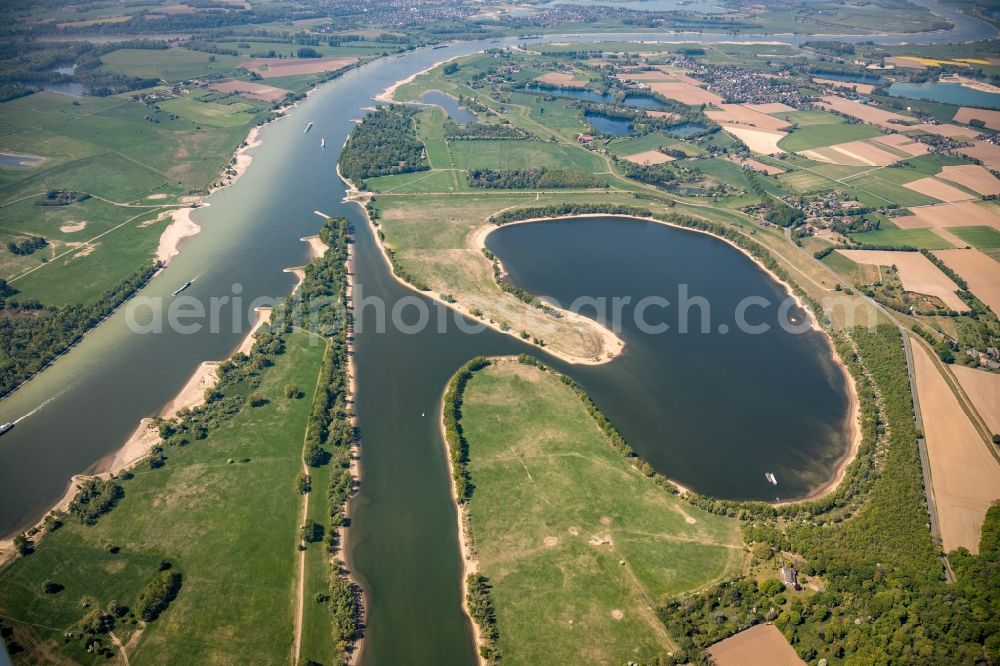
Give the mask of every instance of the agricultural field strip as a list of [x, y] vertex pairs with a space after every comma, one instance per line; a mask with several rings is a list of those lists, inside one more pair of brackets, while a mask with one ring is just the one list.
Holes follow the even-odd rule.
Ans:
[[46, 129], [50, 127], [68, 123], [78, 119], [96, 115], [133, 103], [125, 100], [124, 102], [90, 112], [81, 114], [64, 119], [57, 123], [52, 123], [23, 129], [18, 131], [5, 133], [0, 135], [0, 139], [6, 136], [14, 136]]

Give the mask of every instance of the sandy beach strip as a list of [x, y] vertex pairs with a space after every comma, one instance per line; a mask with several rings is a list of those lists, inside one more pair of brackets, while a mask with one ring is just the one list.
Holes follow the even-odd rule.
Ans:
[[[183, 241], [199, 233], [202, 228], [190, 217], [197, 208], [210, 205], [204, 202], [204, 197], [199, 197], [193, 206], [169, 211], [168, 215], [172, 220], [160, 237], [156, 253], [156, 259], [165, 265], [180, 252], [180, 247]], [[249, 168], [254, 158], [249, 152], [263, 144], [259, 134], [262, 125], [251, 128], [244, 142], [234, 153], [234, 174], [223, 179], [221, 183], [210, 190], [209, 196], [215, 192], [236, 182]]]
[[191, 207], [172, 210], [167, 214], [172, 220], [160, 237], [156, 253], [156, 259], [165, 265], [169, 263], [172, 258], [178, 255], [180, 246], [183, 241], [199, 233], [202, 228], [191, 219], [191, 215], [196, 208]]
[[397, 89], [402, 86], [410, 83], [420, 76], [428, 73], [437, 67], [464, 56], [454, 56], [454, 57], [443, 59], [420, 71], [401, 80], [395, 82], [373, 98], [374, 100], [386, 103], [396, 103], [394, 96]]
[[248, 355], [256, 341], [256, 334], [261, 327], [270, 321], [273, 310], [273, 308], [264, 306], [255, 308], [256, 319], [246, 337], [242, 340], [235, 353], [242, 353]]
[[[544, 350], [549, 354], [572, 364], [595, 365], [606, 363], [612, 360], [623, 352], [625, 346], [624, 341], [608, 329], [591, 319], [575, 313], [560, 309], [564, 319], [590, 329], [600, 337], [603, 352], [593, 357], [574, 356], [548, 346]], [[382, 258], [394, 280], [408, 289], [416, 291], [413, 286], [395, 274], [386, 251], [386, 246], [378, 234], [378, 230], [371, 219], [364, 205], [371, 193], [360, 191], [353, 182], [342, 175], [338, 164], [337, 173], [350, 187], [343, 201], [358, 204], [373, 234], [375, 241], [381, 252]], [[431, 292], [418, 292], [424, 297], [432, 300], [444, 307], [464, 315], [475, 321], [500, 333], [521, 339], [519, 333], [512, 328], [506, 331], [501, 329], [499, 323], [492, 323], [474, 316], [462, 304], [445, 301], [439, 294]], [[492, 231], [492, 227], [488, 225], [470, 234], [470, 248], [481, 256], [479, 233]], [[529, 344], [535, 344], [530, 341], [523, 341]], [[553, 218], [542, 218], [549, 221]]]
[[311, 260], [315, 260], [321, 258], [329, 248], [320, 238], [319, 235], [314, 235], [300, 238], [300, 240], [307, 243], [309, 247]]
[[[486, 663], [481, 654], [480, 649], [484, 644], [481, 630], [479, 626], [472, 618], [468, 602], [467, 587], [467, 577], [479, 572], [479, 559], [471, 546], [472, 541], [471, 528], [466, 505], [459, 502], [454, 476], [455, 472], [450, 453], [451, 445], [447, 437], [444, 419], [445, 399], [452, 380], [448, 380], [440, 399], [439, 420], [439, 431], [445, 450], [445, 457], [447, 464], [450, 491], [456, 511], [458, 537], [461, 559], [460, 583], [462, 602], [462, 611], [469, 620], [473, 633], [474, 641], [476, 648], [476, 662], [478, 666], [485, 666]], [[496, 362], [497, 358], [490, 361]]]
[[201, 363], [178, 394], [161, 409], [159, 416], [165, 419], [171, 419], [176, 417], [181, 410], [194, 408], [204, 403], [206, 391], [216, 385], [218, 378], [216, 371], [221, 362], [215, 361], [206, 361]]

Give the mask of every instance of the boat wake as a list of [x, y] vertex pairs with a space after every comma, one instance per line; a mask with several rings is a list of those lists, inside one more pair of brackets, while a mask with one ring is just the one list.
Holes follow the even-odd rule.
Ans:
[[12, 422], [15, 425], [23, 421], [41, 410], [50, 403], [55, 400], [69, 389], [71, 387], [66, 387], [61, 391], [43, 402], [30, 411]]

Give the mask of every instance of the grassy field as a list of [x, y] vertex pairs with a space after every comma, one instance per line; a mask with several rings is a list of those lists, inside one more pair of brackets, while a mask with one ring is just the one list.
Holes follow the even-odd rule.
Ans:
[[835, 115], [822, 112], [801, 112], [793, 114], [784, 114], [791, 117], [800, 127], [778, 142], [779, 147], [788, 152], [793, 152], [818, 148], [861, 139], [870, 138], [881, 134], [876, 128], [869, 125], [857, 124], [848, 124]]
[[1000, 248], [1000, 233], [992, 227], [986, 226], [968, 226], [966, 227], [954, 227], [948, 228], [948, 231], [961, 239], [973, 247], [983, 249]]
[[955, 247], [931, 229], [880, 229], [869, 232], [848, 234], [853, 240], [861, 244], [885, 246], [908, 246], [920, 249], [936, 249]]
[[[741, 166], [729, 160], [714, 158], [696, 160], [690, 164], [691, 168], [699, 171], [729, 184], [746, 189], [749, 195], [756, 198], [757, 195], [752, 192], [748, 178]], [[787, 195], [787, 190], [783, 187], [780, 180], [761, 174], [755, 176], [766, 192], [779, 196]]]
[[695, 156], [705, 153], [702, 149], [694, 145], [661, 133], [652, 133], [643, 136], [621, 140], [615, 140], [608, 143], [606, 147], [610, 152], [620, 155], [632, 155], [650, 150], [655, 150], [665, 147], [680, 150], [691, 156]]
[[207, 124], [216, 127], [228, 127], [243, 126], [250, 122], [259, 111], [259, 107], [239, 99], [234, 96], [215, 100], [218, 95], [206, 90], [196, 90], [189, 94], [162, 102], [158, 105], [165, 111], [178, 115], [192, 122], [203, 125]]
[[742, 556], [742, 542], [736, 521], [705, 513], [670, 495], [626, 462], [598, 428], [577, 396], [554, 375], [518, 363], [502, 363], [478, 372], [465, 389], [462, 424], [469, 446], [469, 468], [475, 488], [470, 505], [471, 524], [482, 573], [490, 580], [505, 664], [537, 664], [555, 660], [564, 663], [624, 663], [631, 660], [644, 662], [675, 647], [651, 608], [658, 600], [703, 587], [738, 570]]
[[432, 170], [371, 178], [366, 181], [367, 186], [371, 191], [398, 194], [431, 193], [459, 191], [469, 189], [465, 177], [464, 172], [452, 170]]
[[455, 167], [465, 169], [477, 167], [486, 168], [519, 168], [544, 166], [549, 167], [573, 169], [595, 173], [607, 170], [604, 162], [596, 155], [586, 150], [563, 144], [538, 141], [504, 141], [464, 140], [450, 142]]
[[570, 192], [537, 194], [499, 191], [459, 192], [452, 194], [376, 195], [375, 200], [385, 241], [394, 249], [399, 265], [417, 281], [427, 285], [433, 293], [450, 294], [465, 309], [477, 308], [498, 324], [514, 322], [545, 342], [550, 349], [576, 356], [592, 357], [601, 347], [592, 328], [566, 318], [555, 318], [501, 291], [494, 278], [491, 264], [478, 249], [469, 245], [470, 233], [485, 224], [492, 215], [505, 209], [566, 204], [618, 204], [647, 207], [665, 213], [666, 207], [647, 200], [639, 200], [624, 192]]
[[433, 169], [448, 169], [454, 166], [448, 140], [445, 139], [443, 125], [445, 118], [445, 113], [439, 106], [423, 112], [417, 118], [417, 135], [424, 143], [427, 153], [427, 157]]
[[[162, 616], [142, 629], [122, 621], [115, 629], [133, 663], [189, 664], [194, 663], [287, 663], [291, 643], [297, 566], [298, 518], [301, 496], [295, 485], [300, 469], [304, 432], [323, 349], [302, 332], [288, 336], [285, 354], [275, 357], [275, 365], [261, 373], [259, 391], [271, 402], [255, 409], [245, 403], [240, 412], [208, 435], [181, 448], [168, 448], [166, 465], [154, 471], [140, 464], [131, 480], [123, 482], [125, 497], [93, 526], [86, 526], [69, 517], [64, 527], [45, 537], [36, 552], [0, 572], [0, 610], [15, 621], [22, 646], [28, 642], [24, 632], [38, 641], [62, 644], [64, 631], [73, 630], [90, 608], [106, 608], [111, 600], [133, 607], [138, 591], [157, 574], [161, 560], [168, 560], [184, 578], [180, 592]], [[87, 664], [95, 661], [78, 640], [65, 647], [73, 658]], [[305, 393], [301, 399], [286, 399], [282, 388], [292, 382]], [[325, 580], [312, 582], [306, 590], [307, 610], [316, 591], [326, 590]], [[48, 580], [65, 586], [58, 594], [44, 594], [41, 585]], [[232, 390], [250, 392], [244, 382]], [[325, 658], [326, 654], [302, 654], [307, 658]]]
[[102, 69], [142, 78], [158, 78], [169, 82], [178, 81], [214, 74], [223, 74], [233, 71], [245, 59], [226, 55], [216, 55], [177, 47], [164, 50], [136, 49], [122, 49], [102, 56]]
[[[126, 96], [76, 98], [43, 92], [0, 104], [0, 145], [4, 150], [44, 157], [37, 167], [26, 169], [0, 168], [0, 239], [4, 243], [31, 235], [46, 237], [50, 246], [29, 256], [15, 256], [0, 247], [0, 278], [9, 279], [27, 297], [55, 304], [88, 301], [118, 282], [151, 258], [164, 225], [142, 226], [186, 194], [209, 187], [258, 116], [257, 107], [234, 98], [212, 101], [220, 96], [200, 90], [180, 98], [162, 102], [162, 110], [129, 101]], [[90, 200], [65, 206], [35, 206], [38, 197], [51, 190], [83, 191], [92, 195]], [[39, 269], [24, 277], [25, 271]]]
[[[557, 98], [548, 99], [540, 95], [520, 93], [513, 93], [510, 97], [510, 102], [524, 108], [532, 119], [565, 136], [580, 133], [585, 133], [589, 130], [583, 119], [581, 110], [572, 106], [573, 99]], [[547, 135], [539, 135], [546, 139]]]

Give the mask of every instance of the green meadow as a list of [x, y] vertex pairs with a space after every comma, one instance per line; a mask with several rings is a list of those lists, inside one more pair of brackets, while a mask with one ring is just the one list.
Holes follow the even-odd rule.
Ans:
[[[269, 400], [263, 407], [252, 407], [245, 401], [239, 413], [209, 431], [207, 438], [165, 449], [166, 465], [156, 470], [140, 462], [131, 479], [120, 481], [125, 493], [117, 506], [90, 527], [67, 515], [64, 526], [44, 537], [36, 551], [0, 571], [0, 611], [15, 627], [15, 640], [22, 645], [56, 645], [80, 663], [102, 663], [107, 660], [85, 652], [80, 638], [63, 643], [66, 631], [79, 631], [79, 623], [91, 609], [106, 609], [112, 601], [134, 608], [138, 593], [166, 560], [182, 577], [181, 590], [159, 618], [142, 626], [126, 615], [113, 627], [132, 661], [166, 664], [215, 663], [287, 663], [292, 643], [298, 560], [300, 493], [296, 483], [301, 470], [304, 432], [324, 348], [305, 333], [294, 333], [286, 337], [286, 349], [259, 376], [261, 385], [252, 389], [245, 380], [231, 390], [246, 394], [253, 390]], [[312, 599], [317, 592], [326, 590], [326, 577], [313, 575], [306, 588], [305, 658], [330, 659], [315, 636], [324, 618], [329, 632], [329, 613]], [[304, 394], [299, 398], [287, 398], [283, 388], [294, 383]], [[64, 587], [57, 594], [42, 591], [48, 580]], [[311, 502], [324, 509], [323, 485]], [[310, 550], [323, 551], [323, 543], [309, 545]]]
[[144, 78], [157, 78], [170, 82], [178, 81], [215, 74], [223, 74], [233, 71], [245, 59], [227, 55], [218, 55], [181, 48], [171, 48], [163, 50], [141, 49], [122, 49], [102, 56], [104, 70], [123, 73], [129, 76]]
[[955, 247], [954, 245], [935, 233], [933, 229], [889, 229], [881, 228], [875, 231], [849, 234], [852, 240], [864, 245], [893, 246], [908, 246], [920, 249], [939, 249]]
[[964, 227], [953, 227], [947, 228], [948, 232], [958, 237], [973, 247], [983, 249], [1000, 248], [1000, 233], [995, 228], [988, 226], [966, 226]]
[[[129, 100], [127, 95], [75, 98], [46, 91], [0, 104], [0, 150], [43, 157], [40, 165], [26, 169], [0, 168], [0, 240], [5, 244], [32, 235], [43, 236], [50, 245], [28, 256], [16, 256], [0, 245], [0, 277], [9, 280], [24, 296], [55, 304], [91, 301], [151, 259], [165, 223], [149, 224], [162, 213], [176, 206], [183, 196], [209, 188], [260, 114], [262, 106], [199, 89], [180, 97], [160, 102], [158, 108]], [[37, 206], [47, 191], [82, 191], [92, 198], [63, 206]]]
[[449, 142], [455, 165], [459, 169], [479, 168], [506, 168], [546, 167], [572, 169], [594, 173], [605, 171], [606, 167], [600, 157], [588, 151], [565, 144], [532, 140], [510, 141], [462, 140]]
[[795, 123], [799, 126], [778, 143], [779, 147], [788, 152], [794, 152], [828, 146], [877, 136], [881, 133], [873, 126], [861, 124], [848, 124], [836, 115], [817, 111], [782, 114], [789, 120]]
[[704, 587], [739, 570], [743, 552], [738, 522], [698, 510], [666, 491], [625, 461], [592, 419], [578, 396], [552, 373], [514, 362], [501, 362], [476, 373], [464, 392], [461, 423], [469, 448], [469, 469], [474, 489], [469, 505], [472, 533], [482, 574], [489, 579], [505, 664], [574, 663], [644, 663], [675, 649], [675, 644], [651, 609], [668, 597]]
[[650, 150], [656, 150], [664, 147], [683, 151], [689, 156], [695, 156], [705, 153], [702, 149], [690, 143], [674, 138], [662, 133], [653, 133], [637, 137], [610, 141], [605, 145], [610, 152], [620, 155], [632, 155]]

